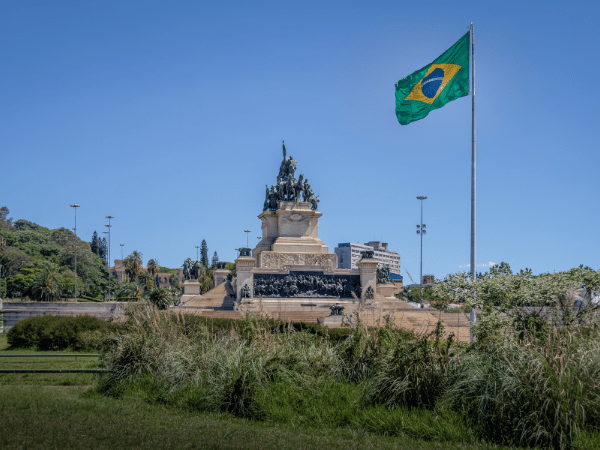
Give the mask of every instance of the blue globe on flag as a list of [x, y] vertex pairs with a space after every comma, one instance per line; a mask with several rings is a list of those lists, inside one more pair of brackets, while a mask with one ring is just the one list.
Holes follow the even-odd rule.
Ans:
[[444, 78], [444, 70], [440, 68], [437, 68], [424, 78], [421, 83], [421, 88], [424, 95], [429, 98], [434, 98]]

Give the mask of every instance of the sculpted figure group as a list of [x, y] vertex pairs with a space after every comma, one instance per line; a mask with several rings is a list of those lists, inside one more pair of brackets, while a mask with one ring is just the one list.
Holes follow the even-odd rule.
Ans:
[[266, 186], [265, 198], [263, 210], [276, 210], [278, 206], [278, 201], [302, 201], [311, 203], [311, 209], [316, 210], [318, 205], [319, 199], [314, 197], [314, 193], [310, 185], [302, 173], [297, 180], [294, 176], [297, 162], [291, 156], [286, 156], [286, 151], [285, 144], [283, 144], [283, 158], [277, 178], [277, 184], [270, 188]]
[[200, 271], [200, 261], [193, 261], [188, 257], [183, 264], [183, 274], [185, 280], [193, 280], [198, 279]]
[[323, 297], [352, 298], [354, 295], [360, 298], [361, 292], [360, 280], [359, 276], [340, 276], [309, 274], [293, 274], [287, 275], [265, 274], [255, 274], [254, 279], [254, 297]]

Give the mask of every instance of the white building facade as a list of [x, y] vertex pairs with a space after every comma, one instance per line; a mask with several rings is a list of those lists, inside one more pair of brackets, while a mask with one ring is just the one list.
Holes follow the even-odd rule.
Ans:
[[362, 251], [374, 251], [374, 257], [378, 262], [378, 268], [387, 265], [390, 267], [390, 272], [400, 276], [401, 264], [400, 254], [396, 251], [388, 249], [388, 243], [384, 243], [379, 241], [372, 241], [365, 244], [351, 243], [341, 243], [336, 247], [334, 251], [338, 256], [338, 269], [357, 269], [357, 263], [361, 258]]

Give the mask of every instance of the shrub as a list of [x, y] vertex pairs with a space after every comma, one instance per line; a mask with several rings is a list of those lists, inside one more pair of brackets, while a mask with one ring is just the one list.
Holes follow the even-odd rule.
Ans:
[[[36, 348], [40, 350], [61, 350], [69, 348], [73, 350], [100, 349], [93, 345], [100, 345], [100, 340], [98, 334], [102, 335], [112, 333], [120, 329], [119, 325], [109, 323], [103, 320], [89, 316], [70, 317], [66, 316], [38, 316], [25, 319], [16, 323], [7, 333], [7, 340], [11, 348]], [[90, 337], [89, 332], [96, 332], [95, 340]]]

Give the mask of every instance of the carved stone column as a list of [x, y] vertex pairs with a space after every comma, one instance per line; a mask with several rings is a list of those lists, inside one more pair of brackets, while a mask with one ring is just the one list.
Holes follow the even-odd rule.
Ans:
[[239, 303], [242, 300], [241, 295], [241, 291], [244, 285], [248, 285], [250, 289], [251, 297], [253, 292], [253, 270], [255, 266], [256, 262], [256, 258], [249, 256], [240, 256], [235, 260], [236, 266], [237, 281], [236, 284], [236, 299]]
[[361, 299], [364, 301], [365, 299], [365, 293], [370, 287], [373, 293], [377, 292], [376, 291], [376, 278], [378, 262], [372, 258], [367, 258], [363, 257], [357, 264], [360, 272], [360, 276], [362, 291]]

